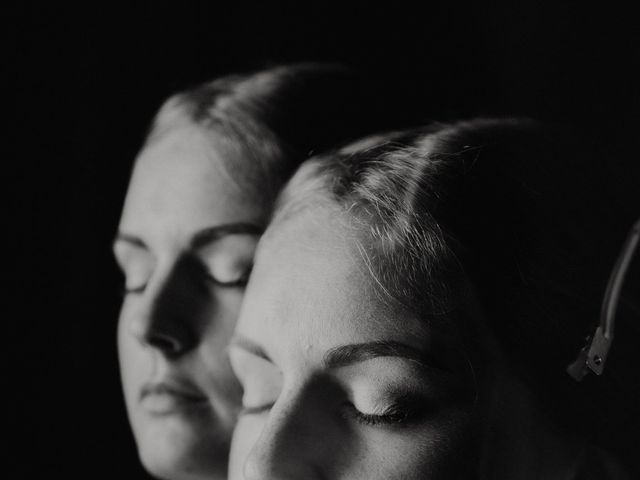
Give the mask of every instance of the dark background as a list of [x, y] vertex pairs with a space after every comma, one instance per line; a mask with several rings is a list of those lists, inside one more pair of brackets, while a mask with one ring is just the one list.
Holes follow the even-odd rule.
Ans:
[[218, 75], [299, 60], [343, 61], [361, 68], [383, 86], [388, 99], [405, 102], [413, 120], [518, 113], [580, 125], [606, 145], [621, 192], [637, 192], [639, 155], [634, 150], [639, 124], [640, 23], [632, 12], [620, 10], [611, 2], [590, 6], [578, 1], [423, 2], [412, 4], [396, 0], [377, 5], [366, 1], [333, 4], [322, 2], [213, 2], [187, 5], [145, 1], [129, 7], [98, 6], [68, 7], [23, 2], [6, 10], [2, 64], [8, 84], [4, 90], [10, 128], [4, 130], [10, 151], [5, 158], [9, 213], [5, 218], [10, 289], [7, 294], [7, 377], [9, 437], [12, 447], [8, 478], [145, 478], [137, 462], [121, 399], [115, 345], [120, 279], [109, 252], [131, 164], [153, 112], [170, 93]]

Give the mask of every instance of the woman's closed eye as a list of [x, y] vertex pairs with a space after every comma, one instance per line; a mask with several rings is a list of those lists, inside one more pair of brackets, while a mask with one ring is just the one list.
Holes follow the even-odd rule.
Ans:
[[155, 266], [155, 258], [141, 239], [134, 236], [123, 234], [119, 234], [114, 243], [113, 250], [115, 260], [119, 269], [123, 276], [123, 285], [121, 292], [123, 297], [133, 294], [138, 294], [143, 293]]
[[274, 404], [281, 392], [283, 379], [280, 370], [271, 362], [263, 357], [238, 347], [231, 346], [229, 350], [229, 357], [233, 371], [243, 388], [241, 415], [252, 415], [268, 412]]
[[380, 406], [369, 407], [359, 407], [349, 400], [343, 406], [343, 412], [346, 417], [356, 420], [359, 424], [369, 426], [396, 426], [400, 427], [409, 425], [420, 420], [428, 412], [429, 408], [428, 402], [418, 396], [411, 394], [407, 394], [399, 396], [393, 400], [385, 402]]
[[125, 281], [125, 285], [121, 288], [121, 294], [123, 297], [128, 295], [135, 294], [139, 294], [143, 293], [146, 287], [146, 283], [136, 286], [128, 286]]
[[120, 262], [120, 269], [123, 275], [123, 285], [121, 291], [122, 295], [124, 296], [143, 293], [145, 289], [151, 274], [151, 268], [146, 261], [140, 260], [139, 261], [131, 260], [125, 264]]
[[274, 401], [270, 401], [266, 403], [252, 406], [250, 405], [245, 405], [244, 400], [240, 410], [240, 415], [255, 415], [269, 412], [275, 403]]
[[234, 269], [234, 271], [219, 272], [217, 277], [214, 272], [208, 271], [207, 270], [206, 277], [209, 282], [216, 286], [231, 288], [243, 288], [247, 285], [251, 271], [251, 266], [243, 266]]
[[242, 415], [252, 415], [266, 413], [273, 407], [280, 393], [281, 387], [281, 378], [273, 372], [268, 372], [266, 376], [256, 372], [252, 377], [240, 382], [244, 389], [240, 413]]
[[248, 281], [253, 265], [253, 259], [257, 242], [257, 238], [252, 236], [240, 235], [231, 235], [206, 248], [200, 250], [199, 255], [206, 269], [206, 277], [209, 282], [215, 286], [229, 288], [244, 288]]
[[342, 405], [342, 416], [362, 426], [388, 428], [413, 426], [420, 423], [446, 403], [446, 389], [433, 379], [433, 372], [413, 362], [400, 357], [382, 356], [341, 368], [337, 374], [345, 390], [346, 397]]

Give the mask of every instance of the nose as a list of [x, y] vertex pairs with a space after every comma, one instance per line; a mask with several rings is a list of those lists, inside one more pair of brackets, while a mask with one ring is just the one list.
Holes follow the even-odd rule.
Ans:
[[246, 457], [243, 471], [245, 480], [264, 480], [333, 479], [338, 478], [336, 469], [342, 462], [340, 456], [347, 450], [346, 439], [340, 437], [343, 433], [336, 423], [335, 414], [327, 401], [309, 390], [300, 395], [291, 395], [288, 400], [281, 396], [268, 414], [266, 422], [258, 438]]
[[198, 315], [198, 310], [202, 309], [202, 301], [198, 299], [197, 291], [200, 291], [190, 278], [188, 266], [179, 260], [164, 271], [156, 271], [142, 294], [140, 301], [132, 315], [130, 326], [131, 333], [141, 344], [154, 348], [168, 357], [176, 357], [192, 349], [198, 342], [197, 326], [194, 320]]

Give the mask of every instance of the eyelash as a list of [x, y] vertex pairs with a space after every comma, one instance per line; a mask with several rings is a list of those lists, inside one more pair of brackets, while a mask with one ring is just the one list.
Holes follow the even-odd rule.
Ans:
[[[385, 408], [384, 412], [380, 414], [368, 414], [360, 411], [350, 401], [344, 404], [345, 410], [342, 415], [356, 420], [359, 424], [367, 426], [382, 426], [401, 427], [409, 425], [410, 423], [419, 419], [421, 412], [420, 407], [413, 404], [417, 402], [413, 399], [402, 399]], [[251, 407], [243, 406], [240, 411], [240, 415], [258, 415], [270, 411], [274, 404], [270, 403]]]
[[356, 420], [360, 424], [368, 426], [403, 426], [409, 424], [418, 417], [418, 412], [414, 406], [404, 401], [400, 401], [389, 406], [380, 414], [370, 414], [364, 413], [359, 410], [350, 402], [346, 403], [347, 414]]
[[255, 415], [270, 411], [274, 404], [270, 403], [253, 407], [242, 407], [239, 414], [242, 415]]
[[229, 282], [222, 282], [218, 280], [210, 273], [206, 273], [206, 279], [211, 283], [215, 285], [220, 287], [231, 288], [245, 288], [248, 282], [251, 269], [250, 269], [237, 280]]
[[[249, 278], [250, 271], [249, 271], [239, 279], [235, 281], [229, 282], [223, 282], [219, 281], [209, 273], [206, 274], [206, 279], [211, 283], [217, 286], [225, 288], [243, 288], [247, 285]], [[120, 291], [120, 296], [124, 297], [130, 294], [138, 294], [143, 293], [146, 287], [146, 284], [135, 287], [129, 287], [123, 286]]]
[[136, 294], [143, 293], [145, 288], [146, 288], [146, 284], [137, 287], [133, 287], [129, 288], [125, 286], [121, 287], [120, 293], [121, 297], [124, 297], [130, 294]]

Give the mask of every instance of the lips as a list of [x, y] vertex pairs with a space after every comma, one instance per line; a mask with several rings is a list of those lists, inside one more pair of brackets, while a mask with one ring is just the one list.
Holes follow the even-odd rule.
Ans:
[[158, 382], [152, 382], [145, 384], [141, 390], [140, 397], [140, 403], [145, 410], [152, 414], [161, 415], [184, 412], [190, 410], [204, 408], [210, 406], [207, 396], [197, 387], [189, 383], [172, 379]]

